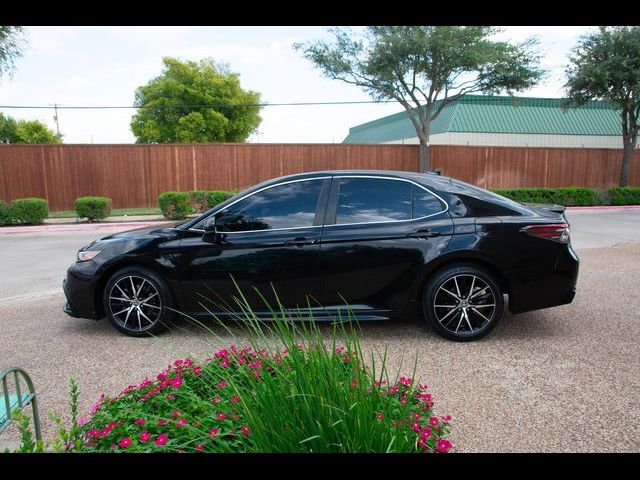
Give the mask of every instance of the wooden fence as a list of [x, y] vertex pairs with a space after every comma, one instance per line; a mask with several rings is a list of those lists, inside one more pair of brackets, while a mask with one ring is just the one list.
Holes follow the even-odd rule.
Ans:
[[[0, 145], [0, 198], [8, 202], [14, 199], [33, 196], [47, 198], [51, 210], [72, 209], [75, 198], [85, 195], [111, 196], [115, 208], [156, 206], [159, 193], [169, 190], [241, 189], [267, 179], [298, 172], [334, 169], [371, 169], [417, 171], [419, 154], [417, 145], [293, 144], [191, 144], [137, 145]], [[618, 183], [622, 150], [597, 149], [486, 147], [459, 146], [432, 146], [432, 168], [440, 168], [444, 174], [488, 188], [510, 187], [583, 186], [607, 188]], [[636, 152], [631, 169], [630, 184], [640, 185], [640, 152]]]

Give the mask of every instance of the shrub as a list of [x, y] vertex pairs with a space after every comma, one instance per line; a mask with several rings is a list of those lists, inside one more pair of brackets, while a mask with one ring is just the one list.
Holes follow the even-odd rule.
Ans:
[[608, 189], [608, 192], [610, 199], [612, 205], [640, 205], [640, 187], [616, 187]]
[[584, 187], [567, 187], [565, 188], [526, 188], [504, 189], [497, 189], [492, 191], [498, 194], [522, 203], [551, 203], [569, 206], [585, 206], [598, 205], [600, 202], [599, 193], [596, 189]]
[[2, 226], [7, 225], [11, 223], [11, 210], [10, 206], [5, 203], [4, 200], [0, 199], [0, 226]]
[[111, 212], [111, 206], [112, 202], [110, 198], [104, 197], [84, 196], [76, 199], [74, 204], [77, 215], [82, 218], [88, 218], [89, 221], [99, 220], [110, 216]]
[[389, 381], [384, 356], [377, 371], [366, 364], [355, 332], [336, 336], [327, 344], [316, 325], [298, 327], [275, 314], [270, 326], [277, 340], [264, 334], [259, 320], [249, 316], [245, 320], [259, 337], [240, 349], [235, 345], [219, 350], [201, 363], [188, 358], [176, 360], [151, 380], [147, 378], [137, 385], [130, 385], [113, 398], [103, 396], [93, 405], [90, 419], [82, 419], [82, 429], [74, 444], [77, 450], [93, 452], [117, 451], [136, 452], [407, 452], [446, 452], [452, 447], [446, 436], [450, 429], [449, 418], [434, 415], [432, 398], [426, 387], [403, 375]]
[[26, 198], [22, 199], [17, 199], [12, 202], [11, 209], [11, 217], [13, 221], [24, 224], [41, 224], [48, 216], [48, 204], [47, 200], [39, 198]]
[[211, 208], [234, 196], [236, 192], [228, 191], [223, 191], [209, 191], [207, 195], [207, 200], [208, 208]]
[[206, 212], [209, 208], [207, 199], [209, 192], [201, 190], [191, 191], [188, 194], [188, 200], [190, 205], [193, 212], [198, 213], [202, 213]]
[[170, 191], [161, 193], [158, 198], [159, 207], [166, 218], [174, 220], [184, 219], [188, 215], [191, 213], [191, 208], [189, 204], [189, 194], [186, 192]]

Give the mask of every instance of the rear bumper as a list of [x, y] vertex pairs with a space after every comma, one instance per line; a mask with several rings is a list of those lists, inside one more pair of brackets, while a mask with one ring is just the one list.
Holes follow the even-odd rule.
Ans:
[[576, 286], [579, 269], [579, 259], [571, 245], [567, 245], [558, 256], [552, 268], [529, 269], [521, 271], [511, 272], [506, 276], [511, 288], [509, 303], [509, 308], [512, 313], [519, 313], [571, 303], [576, 295]]

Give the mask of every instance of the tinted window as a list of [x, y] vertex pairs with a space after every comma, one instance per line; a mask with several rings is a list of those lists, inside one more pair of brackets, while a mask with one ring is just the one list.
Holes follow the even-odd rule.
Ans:
[[403, 181], [363, 178], [344, 178], [339, 180], [340, 184], [336, 216], [336, 224], [351, 223], [394, 221], [411, 219], [412, 195], [412, 184]]
[[413, 218], [420, 218], [442, 212], [444, 207], [440, 201], [433, 195], [419, 187], [414, 186], [413, 193]]
[[312, 226], [323, 180], [306, 181], [290, 183], [270, 188], [250, 196], [224, 210], [216, 215], [216, 226], [219, 231], [241, 231]]

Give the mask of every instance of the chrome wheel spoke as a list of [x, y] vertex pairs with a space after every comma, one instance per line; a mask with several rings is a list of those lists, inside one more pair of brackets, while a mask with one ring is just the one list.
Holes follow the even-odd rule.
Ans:
[[138, 298], [142, 290], [142, 288], [146, 282], [145, 278], [144, 280], [143, 278], [141, 283], [135, 295], [136, 297], [137, 298]]
[[126, 317], [124, 322], [124, 326], [126, 326], [127, 323], [130, 315], [133, 310], [133, 306], [130, 306], [127, 310], [127, 312]]
[[472, 334], [474, 330], [471, 324], [467, 311], [465, 310], [467, 309], [463, 310], [464, 316], [467, 324]]
[[117, 284], [115, 286], [119, 289], [123, 296], [128, 300], [130, 300], [130, 298], [121, 287]]
[[141, 319], [140, 314], [140, 310], [137, 306], [136, 309], [138, 322], [139, 330], [142, 330]]
[[467, 296], [467, 299], [471, 299], [472, 294], [473, 294], [474, 285], [475, 285], [476, 278], [474, 275], [473, 277], [470, 289], [469, 288], [469, 292]]
[[161, 307], [156, 306], [151, 304], [141, 304], [141, 307], [148, 307], [153, 308], [159, 310], [161, 310]]
[[459, 286], [457, 281], [457, 277], [455, 277], [453, 278], [456, 289], [458, 299], [459, 298], [463, 297], [461, 295]]
[[486, 322], [490, 322], [489, 318], [488, 318], [484, 315], [474, 306], [475, 307], [471, 307], [471, 310], [475, 312], [477, 314], [481, 316]]
[[447, 293], [453, 297], [458, 300], [460, 300], [460, 297], [451, 292], [445, 288], [443, 287], [441, 287], [442, 290]]
[[118, 315], [122, 313], [123, 313], [131, 308], [131, 306], [129, 306], [117, 312], [114, 312], [113, 315]]
[[139, 314], [143, 316], [149, 323], [153, 324], [154, 322], [143, 312], [141, 308], [138, 308], [138, 310]]
[[441, 319], [439, 319], [440, 324], [441, 323], [448, 317], [457, 310], [455, 309], [457, 308], [453, 308]]
[[146, 303], [153, 298], [158, 295], [157, 291], [156, 293], [154, 293], [145, 299], [140, 302], [144, 304]]
[[132, 294], [133, 298], [136, 298], [136, 293], [135, 295], [136, 289], [133, 281], [133, 277], [128, 277], [130, 281], [132, 290]]
[[460, 316], [460, 318], [458, 324], [456, 328], [455, 333], [458, 333], [458, 331], [461, 325], [462, 321], [464, 317], [464, 311], [463, 311]]
[[483, 288], [470, 297], [469, 300], [470, 300], [476, 297], [487, 290], [489, 287], [487, 286]]
[[493, 307], [496, 305], [494, 304], [474, 304], [469, 306], [471, 306], [471, 308], [478, 308]]

